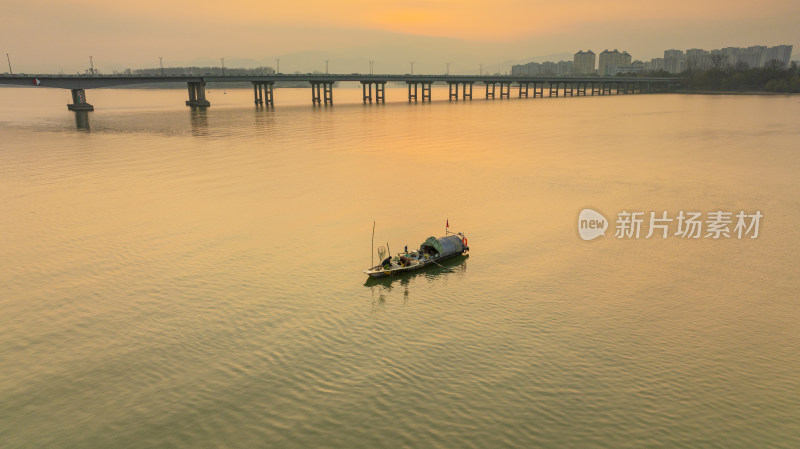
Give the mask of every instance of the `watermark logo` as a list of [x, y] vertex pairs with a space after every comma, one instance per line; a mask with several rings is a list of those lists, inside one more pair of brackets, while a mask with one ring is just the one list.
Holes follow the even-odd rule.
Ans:
[[[646, 239], [657, 238], [666, 239], [670, 237], [682, 239], [742, 239], [746, 238], [755, 239], [759, 236], [761, 220], [764, 216], [759, 209], [751, 213], [741, 210], [736, 213], [728, 211], [716, 210], [704, 213], [700, 211], [680, 211], [675, 215], [670, 215], [668, 211], [638, 211], [623, 210], [617, 214], [614, 235], [617, 239]], [[579, 215], [578, 230], [582, 240], [591, 240], [605, 234], [610, 222], [601, 214], [591, 209], [582, 209]]]
[[598, 212], [588, 208], [581, 210], [578, 220], [578, 231], [581, 239], [588, 241], [605, 234], [609, 226], [609, 222], [603, 215]]

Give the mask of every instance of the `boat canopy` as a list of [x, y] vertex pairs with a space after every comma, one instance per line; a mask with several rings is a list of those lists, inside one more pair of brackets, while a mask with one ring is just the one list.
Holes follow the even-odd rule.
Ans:
[[442, 257], [446, 257], [462, 253], [464, 247], [460, 237], [453, 235], [451, 236], [441, 237], [437, 238], [433, 237], [429, 237], [420, 247], [420, 252], [427, 252], [427, 248], [433, 249]]

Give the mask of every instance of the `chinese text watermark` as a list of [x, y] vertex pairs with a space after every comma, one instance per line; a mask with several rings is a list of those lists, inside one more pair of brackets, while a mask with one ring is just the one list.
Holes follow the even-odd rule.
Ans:
[[[662, 238], [699, 239], [703, 238], [716, 239], [754, 239], [758, 237], [761, 220], [764, 216], [759, 209], [751, 214], [743, 210], [736, 212], [718, 210], [705, 212], [680, 210], [675, 216], [666, 211], [632, 211], [624, 210], [617, 213], [614, 236], [618, 239]], [[578, 222], [579, 237], [584, 240], [591, 240], [605, 234], [610, 222], [599, 212], [587, 208], [580, 211]]]

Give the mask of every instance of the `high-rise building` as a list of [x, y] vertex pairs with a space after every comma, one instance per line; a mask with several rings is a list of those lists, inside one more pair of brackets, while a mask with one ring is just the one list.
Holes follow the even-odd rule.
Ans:
[[774, 47], [758, 46], [752, 46], [747, 48], [729, 47], [710, 51], [710, 57], [713, 67], [715, 61], [721, 58], [723, 66], [756, 68], [763, 67], [771, 61], [777, 60], [782, 67], [787, 67], [790, 62], [793, 45], [779, 45]]
[[513, 65], [512, 67], [511, 74], [515, 76], [537, 76], [568, 75], [573, 73], [573, 61], [561, 61], [557, 62], [547, 61], [542, 63], [532, 62], [525, 64]]
[[571, 75], [574, 71], [574, 61], [558, 61], [556, 69], [556, 73], [559, 75]]
[[547, 75], [553, 75], [557, 73], [557, 64], [554, 62], [548, 61], [544, 61], [546, 62], [541, 63], [541, 70], [542, 74]]
[[781, 67], [785, 68], [789, 66], [791, 58], [793, 47], [792, 45], [779, 45], [766, 49], [763, 59], [764, 66], [772, 61], [778, 61]]
[[542, 70], [541, 68], [541, 64], [536, 62], [531, 62], [526, 64], [514, 65], [512, 67], [512, 75], [519, 76], [535, 76], [541, 74]]
[[676, 50], [665, 50], [664, 55], [664, 70], [670, 73], [679, 73], [685, 70], [685, 54], [680, 50]]
[[593, 51], [589, 50], [585, 51], [585, 52], [581, 50], [574, 55], [573, 64], [573, 69], [575, 73], [582, 74], [590, 74], [595, 72], [596, 55]]
[[704, 71], [710, 69], [712, 65], [711, 60], [711, 53], [705, 50], [699, 49], [688, 49], [685, 54], [685, 68], [687, 69]]
[[600, 53], [599, 59], [598, 72], [603, 76], [615, 74], [610, 72], [610, 67], [620, 68], [629, 67], [631, 63], [631, 55], [627, 53], [627, 51], [620, 52], [616, 49], [609, 51], [607, 49]]
[[646, 63], [645, 64], [645, 71], [659, 71], [664, 70], [664, 59], [662, 58], [654, 58], [650, 61]]

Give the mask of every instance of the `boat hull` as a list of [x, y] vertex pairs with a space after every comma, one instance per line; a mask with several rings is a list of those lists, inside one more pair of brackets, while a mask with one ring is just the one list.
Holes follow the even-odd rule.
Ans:
[[446, 257], [438, 257], [434, 259], [430, 259], [426, 261], [422, 261], [418, 264], [402, 267], [394, 267], [389, 270], [385, 270], [380, 266], [376, 266], [362, 272], [373, 278], [380, 278], [398, 275], [418, 270], [435, 265], [443, 261], [467, 254], [459, 253], [455, 254], [451, 254]]

